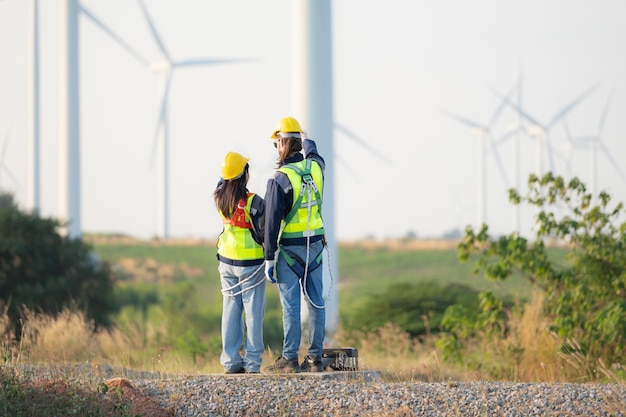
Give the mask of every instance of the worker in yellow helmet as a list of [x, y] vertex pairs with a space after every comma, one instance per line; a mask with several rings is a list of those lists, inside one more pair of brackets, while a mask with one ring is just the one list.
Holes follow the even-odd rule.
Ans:
[[[263, 324], [266, 299], [265, 290], [263, 241], [264, 235], [264, 200], [259, 196], [248, 191], [247, 186], [249, 178], [249, 159], [236, 152], [228, 152], [224, 158], [221, 169], [221, 176], [214, 194], [215, 204], [223, 220], [223, 230], [218, 239], [217, 248], [218, 269], [221, 279], [221, 285], [223, 296], [222, 321], [222, 342], [223, 348], [220, 360], [226, 373], [259, 373], [264, 350], [263, 333]], [[243, 357], [240, 352], [243, 341], [244, 328], [244, 312], [245, 316], [246, 337]]]
[[[271, 372], [320, 372], [324, 370], [322, 359], [325, 330], [325, 302], [323, 298], [322, 253], [325, 245], [322, 215], [322, 196], [324, 181], [323, 174], [325, 166], [324, 159], [319, 155], [314, 141], [306, 137], [298, 121], [292, 117], [285, 117], [279, 121], [271, 135], [278, 153], [277, 169], [268, 181], [265, 198], [266, 208], [264, 249], [265, 261], [265, 272], [267, 279], [278, 285], [283, 314], [284, 337], [282, 354], [273, 365], [265, 369]], [[309, 314], [309, 344], [307, 354], [302, 363], [297, 363], [301, 337], [301, 290], [307, 305]]]

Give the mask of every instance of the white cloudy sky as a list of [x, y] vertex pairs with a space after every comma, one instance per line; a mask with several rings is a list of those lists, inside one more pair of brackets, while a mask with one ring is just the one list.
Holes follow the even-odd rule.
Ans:
[[[379, 158], [343, 133], [335, 130], [336, 196], [336, 236], [341, 240], [372, 236], [381, 238], [405, 236], [409, 230], [422, 237], [435, 236], [477, 221], [477, 137], [460, 124], [442, 114], [444, 110], [486, 124], [500, 101], [489, 88], [507, 92], [516, 84], [520, 68], [524, 78], [523, 99], [526, 111], [545, 124], [565, 105], [598, 81], [600, 86], [566, 117], [574, 136], [595, 134], [605, 101], [614, 91], [602, 138], [616, 160], [624, 165], [626, 150], [626, 2], [620, 0], [444, 0], [433, 2], [410, 0], [335, 0], [332, 5], [334, 105], [334, 121], [355, 133], [383, 156]], [[262, 194], [276, 154], [268, 137], [277, 119], [290, 113], [291, 5], [290, 0], [145, 0], [167, 48], [176, 59], [200, 57], [259, 59], [251, 63], [176, 70], [170, 92], [171, 172], [171, 232], [174, 237], [215, 237], [222, 228], [211, 198], [223, 154], [234, 149], [252, 158], [251, 190]], [[150, 158], [159, 103], [159, 76], [151, 73], [84, 16], [80, 19], [81, 67], [82, 224], [85, 232], [119, 232], [149, 238], [157, 232], [157, 171]], [[28, 0], [1, 0], [0, 5], [0, 139], [7, 149], [2, 161], [18, 181], [0, 171], [0, 187], [14, 191], [19, 203], [26, 206], [28, 177], [26, 122]], [[54, 217], [58, 212], [58, 0], [41, 0], [42, 142], [42, 213]], [[161, 58], [136, 2], [125, 0], [80, 0], [83, 4], [151, 62]], [[512, 213], [492, 154], [487, 159], [488, 183], [487, 221], [496, 233], [509, 233]], [[605, 157], [599, 156], [599, 186], [626, 202], [626, 184]], [[524, 180], [534, 168], [534, 143], [524, 137], [519, 157]], [[575, 175], [589, 181], [589, 153], [580, 150], [573, 160]], [[493, 129], [498, 136], [515, 120], [515, 114], [507, 108]], [[560, 122], [549, 132], [557, 150], [566, 138]], [[512, 165], [512, 148], [508, 142], [499, 148], [504, 164]], [[522, 212], [522, 230], [530, 227], [532, 212]], [[565, 174], [564, 164], [557, 159], [556, 171]]]

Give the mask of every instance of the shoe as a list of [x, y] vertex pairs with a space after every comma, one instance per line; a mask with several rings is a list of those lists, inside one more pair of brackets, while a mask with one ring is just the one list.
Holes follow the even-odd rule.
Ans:
[[269, 366], [265, 368], [265, 371], [272, 373], [292, 373], [301, 372], [299, 367], [297, 358], [292, 359], [290, 360], [286, 359], [281, 355], [275, 362], [274, 364]]
[[243, 368], [237, 368], [233, 369], [227, 369], [225, 370], [225, 374], [240, 374], [245, 373], [245, 369]]
[[307, 355], [300, 366], [301, 372], [323, 372], [324, 368], [323, 363], [321, 357], [317, 356], [311, 356]]
[[248, 374], [258, 374], [261, 372], [258, 370], [245, 370], [245, 373]]

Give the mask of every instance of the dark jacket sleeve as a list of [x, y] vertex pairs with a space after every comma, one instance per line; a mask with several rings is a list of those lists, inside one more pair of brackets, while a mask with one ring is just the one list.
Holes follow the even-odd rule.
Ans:
[[252, 228], [251, 232], [254, 240], [258, 243], [262, 245], [264, 241], [265, 219], [265, 204], [263, 198], [256, 194], [255, 194], [253, 198], [251, 206], [250, 213]]
[[325, 162], [322, 156], [320, 156], [317, 150], [316, 143], [311, 139], [304, 139], [303, 144], [303, 149], [304, 155], [306, 159], [310, 159], [316, 161], [320, 166], [323, 173], [325, 170]]
[[284, 209], [284, 196], [285, 192], [276, 179], [276, 175], [285, 175], [279, 172], [275, 172], [273, 177], [268, 180], [265, 197], [265, 219], [264, 256], [266, 260], [274, 260], [275, 253], [278, 248], [278, 236], [280, 232], [282, 216]]

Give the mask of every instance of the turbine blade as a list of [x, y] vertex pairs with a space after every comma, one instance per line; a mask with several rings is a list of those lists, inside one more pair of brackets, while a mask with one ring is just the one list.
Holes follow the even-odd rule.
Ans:
[[19, 190], [20, 187], [21, 188], [19, 183], [15, 176], [12, 173], [6, 166], [5, 164], [1, 164], [0, 169], [1, 167], [4, 171], [15, 184]]
[[548, 129], [553, 126], [557, 121], [563, 117], [576, 106], [599, 86], [599, 83], [596, 83], [563, 108], [556, 114], [548, 125]]
[[[503, 110], [506, 106], [506, 102], [505, 101], [501, 99], [499, 104], [494, 112], [488, 125], [490, 129], [492, 127], [493, 127], [499, 117], [499, 116]], [[510, 90], [506, 97], [510, 100], [517, 88], [517, 85], [514, 85]]]
[[138, 0], [140, 7], [156, 43], [166, 59], [171, 62], [171, 58], [162, 40], [158, 33], [154, 24], [148, 12], [143, 0]]
[[470, 120], [458, 115], [444, 110], [442, 113], [451, 118], [469, 127], [483, 131], [487, 131], [488, 129], [486, 126]]
[[598, 134], [598, 138], [600, 138], [602, 133], [608, 112], [609, 107], [612, 99], [613, 94], [612, 90], [608, 97], [599, 123], [598, 131], [597, 136]]
[[171, 65], [178, 67], [199, 66], [221, 64], [241, 63], [248, 62], [258, 62], [260, 59], [245, 58], [235, 59], [210, 59], [192, 59], [175, 62]]
[[148, 65], [148, 61], [144, 58], [137, 52], [127, 43], [120, 37], [116, 34], [107, 26], [99, 19], [88, 9], [83, 5], [79, 5], [84, 15], [91, 20], [91, 21], [108, 35], [124, 49], [129, 53], [136, 59], [144, 65]]
[[492, 88], [492, 93], [504, 100], [507, 105], [508, 105], [518, 112], [519, 116], [520, 115], [531, 123], [537, 126], [543, 127], [543, 125], [529, 114], [524, 111], [522, 107], [514, 103], [506, 97], [504, 96], [496, 90]]
[[601, 150], [609, 160], [610, 162], [618, 173], [622, 180], [626, 183], [626, 177], [619, 166], [609, 150], [608, 149], [601, 141], [598, 141], [598, 144]]
[[390, 160], [385, 156], [381, 152], [374, 148], [365, 141], [359, 137], [354, 133], [346, 128], [342, 125], [335, 122], [334, 127], [349, 138], [354, 141], [362, 147], [384, 162], [391, 166], [392, 164]]
[[340, 156], [339, 154], [335, 154], [334, 156], [338, 163], [344, 167], [356, 180], [360, 180], [359, 176], [358, 175], [345, 160], [345, 159]]

